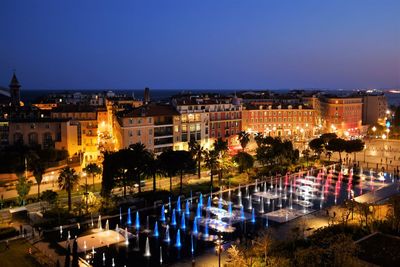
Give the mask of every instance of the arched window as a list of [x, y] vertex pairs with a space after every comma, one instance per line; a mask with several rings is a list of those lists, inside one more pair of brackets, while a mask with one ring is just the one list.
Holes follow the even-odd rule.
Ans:
[[22, 133], [14, 133], [13, 137], [14, 143], [15, 144], [23, 144], [23, 137]]
[[38, 143], [38, 134], [35, 132], [31, 132], [33, 133], [29, 133], [28, 136], [28, 144], [31, 145], [37, 145]]
[[52, 136], [50, 132], [47, 132], [43, 134], [43, 148], [54, 148], [54, 144]]

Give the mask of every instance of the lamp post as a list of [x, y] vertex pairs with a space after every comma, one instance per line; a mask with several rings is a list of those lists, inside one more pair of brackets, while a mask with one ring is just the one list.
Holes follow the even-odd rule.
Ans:
[[85, 194], [86, 209], [86, 213], [88, 213], [88, 185], [87, 176], [86, 172], [83, 172], [82, 174], [85, 178], [85, 191], [84, 196]]
[[221, 267], [221, 255], [222, 243], [223, 241], [222, 236], [218, 236], [218, 239], [216, 241], [216, 245], [217, 245], [216, 249], [218, 254], [218, 267]]

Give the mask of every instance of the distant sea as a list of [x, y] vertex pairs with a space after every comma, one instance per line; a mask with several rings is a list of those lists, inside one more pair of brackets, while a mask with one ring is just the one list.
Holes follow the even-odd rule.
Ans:
[[[156, 101], [163, 100], [167, 100], [170, 96], [175, 95], [181, 93], [212, 93], [231, 94], [235, 92], [244, 91], [258, 91], [251, 89], [242, 89], [238, 90], [230, 89], [196, 89], [192, 90], [172, 89], [150, 89], [150, 98]], [[34, 102], [39, 98], [47, 95], [53, 93], [62, 93], [66, 92], [70, 93], [74, 92], [89, 93], [94, 93], [105, 92], [109, 90], [35, 90], [31, 89], [29, 90], [21, 90], [21, 97], [22, 101], [26, 103], [30, 103]], [[129, 96], [133, 96], [136, 98], [141, 99], [143, 98], [144, 90], [143, 89], [121, 90], [114, 90], [110, 89], [115, 93], [120, 94], [125, 94]], [[386, 90], [385, 94], [387, 98], [389, 105], [393, 105], [397, 106], [400, 105], [400, 94], [392, 93]], [[264, 89], [279, 93], [285, 93], [293, 89], [282, 89], [276, 90]], [[352, 91], [327, 90], [327, 92], [338, 93], [350, 92]], [[314, 89], [317, 90], [323, 90], [321, 89]]]

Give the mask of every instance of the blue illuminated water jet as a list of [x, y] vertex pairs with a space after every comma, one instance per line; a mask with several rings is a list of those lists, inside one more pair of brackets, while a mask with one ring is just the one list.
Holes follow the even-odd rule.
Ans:
[[186, 215], [182, 213], [181, 218], [181, 226], [180, 224], [181, 229], [186, 229], [185, 216]]
[[158, 237], [159, 235], [158, 226], [158, 222], [156, 221], [155, 223], [153, 235], [154, 237]]
[[218, 208], [221, 209], [222, 209], [222, 198], [219, 198], [218, 203]]
[[193, 233], [191, 236], [191, 253], [193, 257], [194, 255], [194, 248], [193, 237]]
[[180, 229], [177, 230], [176, 238], [176, 242], [175, 246], [178, 248], [182, 247], [181, 246], [180, 233]]
[[168, 207], [170, 211], [172, 208], [171, 201], [171, 197], [169, 197], [169, 201], [168, 204], [169, 202]]
[[185, 211], [186, 215], [190, 216], [188, 215], [190, 215], [190, 211], [189, 202], [190, 201], [186, 200]]
[[171, 225], [176, 226], [177, 222], [176, 224], [176, 214], [175, 209], [173, 209], [172, 213], [171, 217], [172, 215], [171, 221]]
[[196, 218], [201, 218], [201, 206], [202, 205], [198, 204], [196, 214]]
[[163, 204], [161, 210], [161, 215], [160, 220], [163, 222], [165, 222], [166, 218], [165, 220], [165, 207]]
[[230, 201], [228, 204], [228, 212], [229, 216], [232, 216], [232, 204]]
[[181, 212], [181, 204], [180, 195], [177, 200], [176, 207], [177, 212]]
[[209, 195], [207, 203], [207, 208], [210, 208], [211, 206], [211, 198]]
[[137, 230], [140, 229], [140, 220], [138, 211], [137, 210], [136, 215], [135, 227]]
[[196, 235], [198, 234], [197, 220], [198, 219], [194, 218], [193, 225], [192, 233]]
[[132, 224], [131, 217], [131, 212], [130, 208], [128, 208], [127, 219], [127, 225], [131, 225]]
[[255, 211], [253, 207], [252, 209], [252, 213], [251, 222], [254, 223], [255, 223]]
[[242, 207], [241, 205], [240, 210], [240, 219], [244, 220], [245, 218], [243, 205]]
[[206, 219], [205, 221], [204, 236], [205, 239], [209, 237], [208, 225], [208, 221]]
[[203, 205], [203, 197], [202, 193], [200, 193], [199, 200], [198, 204], [201, 206]]
[[165, 236], [165, 240], [164, 241], [168, 243], [170, 243], [170, 238], [169, 229], [169, 225], [166, 226]]

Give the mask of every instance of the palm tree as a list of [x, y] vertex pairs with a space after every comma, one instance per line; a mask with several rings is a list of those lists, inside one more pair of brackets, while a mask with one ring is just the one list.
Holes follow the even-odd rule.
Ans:
[[43, 174], [45, 173], [45, 169], [44, 165], [40, 162], [38, 161], [32, 168], [33, 176], [34, 176], [37, 183], [38, 189], [38, 201], [40, 197], [40, 186], [43, 179]]
[[144, 170], [144, 176], [153, 179], [153, 192], [157, 191], [156, 190], [156, 178], [157, 176], [161, 176], [163, 173], [161, 167], [160, 160], [153, 154], [150, 155], [152, 156], [148, 158], [145, 163]]
[[[100, 167], [95, 163], [90, 163], [82, 170], [87, 174], [85, 175], [89, 175], [92, 179], [92, 180], [93, 192], [95, 188], [94, 184], [94, 181], [96, 176], [101, 174], [102, 171]], [[86, 189], [87, 187], [87, 181], [86, 183]]]
[[213, 145], [214, 149], [218, 155], [219, 151], [220, 152], [224, 154], [228, 149], [228, 142], [223, 140], [222, 138], [218, 138], [217, 141], [216, 139]]
[[198, 177], [200, 180], [201, 176], [201, 163], [204, 159], [205, 149], [200, 145], [201, 144], [193, 139], [191, 139], [188, 145], [189, 145], [189, 150], [193, 158], [193, 159], [197, 161], [197, 167]]
[[136, 143], [129, 146], [129, 150], [133, 151], [132, 156], [132, 162], [129, 163], [128, 170], [130, 172], [133, 174], [138, 184], [138, 188], [139, 194], [141, 191], [141, 177], [144, 175], [147, 163], [150, 161], [153, 156], [152, 155], [150, 151], [146, 149], [145, 145], [142, 143]]
[[174, 155], [176, 159], [176, 165], [177, 171], [180, 175], [180, 194], [182, 193], [183, 181], [183, 174], [186, 173], [193, 172], [196, 168], [196, 163], [194, 159], [190, 157], [190, 152], [185, 151], [181, 150], [182, 151], [173, 151]]
[[264, 137], [263, 133], [259, 132], [255, 135], [255, 137], [254, 138], [258, 147], [261, 147], [264, 141]]
[[238, 139], [241, 145], [243, 152], [250, 141], [250, 134], [244, 131], [241, 131], [238, 135]]
[[176, 164], [177, 160], [176, 158], [176, 154], [171, 150], [166, 150], [168, 151], [164, 151], [159, 157], [161, 168], [165, 174], [169, 177], [170, 183], [170, 191], [172, 194], [172, 178], [178, 171]]
[[213, 186], [213, 179], [214, 171], [216, 168], [218, 164], [218, 162], [219, 152], [214, 149], [215, 150], [208, 151], [206, 152], [205, 161], [207, 168], [211, 169], [210, 170], [210, 177], [211, 189]]
[[68, 210], [71, 211], [72, 202], [71, 197], [71, 190], [72, 192], [74, 186], [78, 184], [79, 180], [79, 176], [76, 174], [75, 170], [67, 166], [68, 167], [63, 168], [60, 173], [58, 178], [59, 188], [63, 190], [66, 190], [68, 195]]

